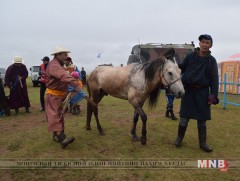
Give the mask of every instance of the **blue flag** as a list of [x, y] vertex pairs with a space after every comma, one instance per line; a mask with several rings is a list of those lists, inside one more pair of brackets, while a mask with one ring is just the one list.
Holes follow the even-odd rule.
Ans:
[[101, 54], [103, 53], [98, 53], [97, 58], [101, 59], [99, 58], [101, 58]]

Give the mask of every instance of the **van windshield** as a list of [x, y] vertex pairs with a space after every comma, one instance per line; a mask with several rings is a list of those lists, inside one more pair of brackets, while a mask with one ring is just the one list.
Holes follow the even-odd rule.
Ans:
[[32, 72], [39, 72], [40, 66], [33, 66], [32, 68]]

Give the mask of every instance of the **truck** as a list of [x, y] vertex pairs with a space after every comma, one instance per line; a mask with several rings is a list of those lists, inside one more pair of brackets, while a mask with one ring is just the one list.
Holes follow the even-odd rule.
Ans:
[[138, 51], [135, 51], [135, 53], [138, 52], [138, 55], [135, 54], [136, 57], [137, 55], [139, 59], [140, 58], [142, 62], [146, 62], [146, 61], [158, 59], [161, 54], [165, 51], [170, 48], [173, 48], [175, 51], [175, 56], [174, 56], [177, 63], [181, 63], [186, 55], [191, 52], [194, 51], [195, 46], [193, 42], [193, 40], [191, 43], [187, 44], [188, 43], [180, 44], [168, 44], [154, 43], [138, 44], [133, 46], [132, 51], [133, 56], [130, 55], [129, 59], [130, 58], [134, 58], [134, 53], [134, 49], [138, 49]]
[[30, 77], [32, 81], [34, 87], [36, 87], [40, 82], [40, 78], [41, 78], [39, 74], [40, 68], [40, 66], [31, 66], [30, 69]]

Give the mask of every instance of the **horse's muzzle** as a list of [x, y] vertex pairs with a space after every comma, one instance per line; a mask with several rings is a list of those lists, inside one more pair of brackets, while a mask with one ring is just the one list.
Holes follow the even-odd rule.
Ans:
[[180, 91], [176, 94], [178, 95], [175, 95], [176, 98], [180, 98], [184, 96], [185, 92], [186, 91]]

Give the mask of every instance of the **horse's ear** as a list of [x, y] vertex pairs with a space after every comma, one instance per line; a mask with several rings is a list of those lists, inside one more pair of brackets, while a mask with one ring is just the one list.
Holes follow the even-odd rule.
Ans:
[[174, 56], [176, 52], [175, 53], [175, 49], [171, 48], [167, 49], [163, 54], [163, 55], [166, 59], [170, 59], [170, 60], [174, 61]]
[[166, 57], [162, 55], [160, 56], [159, 57], [160, 61], [165, 62], [167, 61]]

